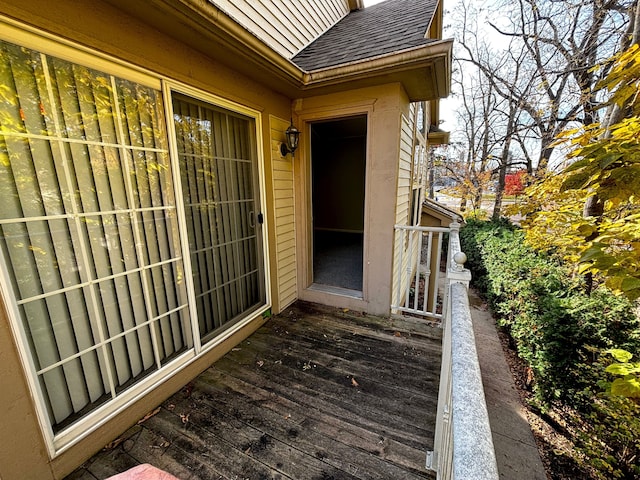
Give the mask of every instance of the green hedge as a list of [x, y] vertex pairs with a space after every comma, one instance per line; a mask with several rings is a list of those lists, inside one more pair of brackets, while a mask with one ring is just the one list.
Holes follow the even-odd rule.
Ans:
[[499, 324], [508, 330], [520, 356], [530, 365], [536, 377], [535, 392], [543, 404], [559, 399], [577, 401], [579, 393], [593, 384], [602, 373], [583, 368], [598, 360], [598, 353], [604, 349], [614, 347], [640, 352], [639, 323], [632, 304], [624, 298], [616, 296], [604, 289], [597, 289], [590, 295], [585, 294], [581, 280], [571, 275], [570, 271], [553, 259], [536, 252], [525, 243], [523, 232], [504, 220], [499, 222], [486, 222], [470, 221], [461, 231], [461, 245], [468, 258], [467, 267], [472, 271], [473, 283], [486, 298], [498, 318]]
[[522, 231], [503, 220], [498, 222], [469, 221], [460, 232], [462, 247], [468, 258], [467, 267], [472, 271], [472, 283], [488, 301], [500, 324], [508, 331], [520, 357], [528, 363], [535, 375], [534, 391], [538, 406], [543, 409], [553, 405], [563, 414], [567, 430], [575, 447], [575, 454], [553, 453], [566, 466], [567, 458], [577, 467], [575, 478], [602, 479], [640, 479], [640, 403], [625, 398], [607, 396], [598, 385], [605, 378], [602, 349], [618, 347], [640, 354], [639, 321], [630, 302], [601, 288], [586, 296], [583, 283], [556, 261], [528, 247]]

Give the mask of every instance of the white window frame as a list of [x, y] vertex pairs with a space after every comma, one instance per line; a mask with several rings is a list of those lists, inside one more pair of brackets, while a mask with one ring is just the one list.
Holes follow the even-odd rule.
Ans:
[[268, 222], [265, 214], [260, 236], [264, 276], [265, 304], [203, 346], [200, 339], [188, 251], [188, 243], [181, 188], [171, 97], [171, 92], [177, 92], [251, 118], [255, 121], [256, 154], [258, 173], [259, 200], [262, 210], [266, 211], [266, 185], [264, 164], [262, 112], [257, 110], [190, 86], [87, 47], [41, 31], [4, 16], [0, 15], [0, 39], [39, 52], [107, 73], [114, 76], [162, 91], [169, 153], [178, 220], [178, 231], [187, 285], [188, 305], [191, 311], [191, 323], [194, 346], [161, 368], [127, 389], [114, 399], [107, 402], [56, 434], [53, 431], [36, 373], [36, 369], [28, 345], [17, 302], [8, 279], [9, 275], [4, 261], [0, 265], [0, 294], [7, 311], [12, 332], [27, 383], [31, 392], [36, 414], [50, 458], [55, 458], [113, 419], [135, 402], [148, 394], [170, 378], [226, 340], [272, 307], [268, 241]]

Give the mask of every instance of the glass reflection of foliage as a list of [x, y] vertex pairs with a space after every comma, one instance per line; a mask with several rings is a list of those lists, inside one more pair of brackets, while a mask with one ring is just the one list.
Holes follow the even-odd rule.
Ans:
[[255, 142], [250, 133], [256, 130], [252, 120], [181, 95], [175, 95], [173, 100], [174, 120], [181, 173], [182, 189], [191, 257], [191, 264], [200, 333], [204, 340], [211, 338], [264, 300], [261, 284], [262, 280], [259, 267], [258, 240], [255, 225], [256, 202], [254, 184], [254, 174], [256, 166]]
[[161, 93], [157, 90], [5, 42], [0, 42], [0, 249], [8, 274], [7, 282], [13, 290], [34, 367], [54, 432], [59, 430], [126, 389], [193, 345], [178, 243], [175, 204], [169, 171]]

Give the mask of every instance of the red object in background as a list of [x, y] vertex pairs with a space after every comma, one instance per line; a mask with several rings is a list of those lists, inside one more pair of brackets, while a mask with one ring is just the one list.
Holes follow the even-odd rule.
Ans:
[[526, 171], [522, 170], [514, 173], [508, 174], [505, 177], [505, 187], [504, 192], [508, 195], [519, 195], [523, 193], [525, 186], [525, 179]]

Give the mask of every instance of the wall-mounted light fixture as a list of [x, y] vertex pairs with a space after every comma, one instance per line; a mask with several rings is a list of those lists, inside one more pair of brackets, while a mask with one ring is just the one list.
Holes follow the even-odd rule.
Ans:
[[280, 147], [280, 151], [283, 157], [290, 153], [293, 155], [298, 146], [300, 131], [293, 125], [292, 118], [291, 123], [285, 132], [285, 143], [282, 143]]

